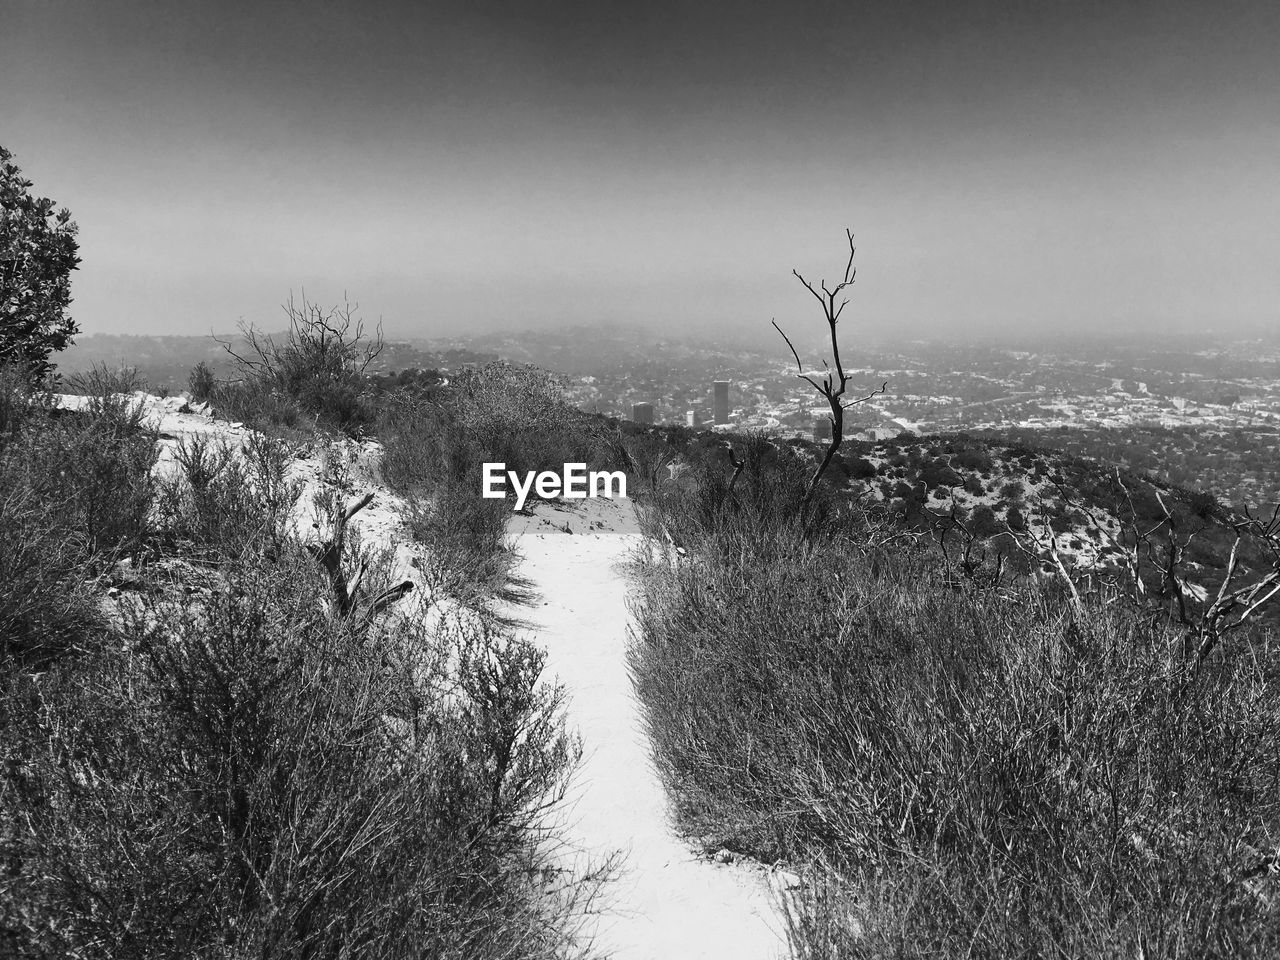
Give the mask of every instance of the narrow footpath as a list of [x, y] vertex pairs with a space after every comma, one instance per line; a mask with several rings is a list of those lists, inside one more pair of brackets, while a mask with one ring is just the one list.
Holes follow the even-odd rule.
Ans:
[[606, 888], [607, 899], [596, 922], [596, 949], [616, 960], [764, 960], [785, 955], [781, 929], [763, 869], [714, 863], [697, 856], [669, 827], [665, 797], [653, 766], [625, 662], [629, 616], [626, 608], [627, 582], [621, 566], [641, 539], [630, 502], [599, 499], [575, 505], [540, 504], [534, 517], [515, 516], [509, 529], [522, 556], [521, 573], [532, 581], [540, 597], [525, 615], [548, 654], [546, 678], [557, 678], [569, 692], [568, 722], [581, 733], [585, 757], [571, 790], [572, 805], [566, 812], [568, 844], [581, 855], [600, 858], [619, 850], [625, 856], [620, 877]]

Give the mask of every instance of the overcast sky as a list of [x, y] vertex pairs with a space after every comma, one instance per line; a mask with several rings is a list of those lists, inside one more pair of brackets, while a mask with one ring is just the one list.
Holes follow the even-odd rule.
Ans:
[[85, 332], [205, 333], [248, 321], [272, 327], [291, 288], [328, 302], [346, 291], [392, 335], [414, 336], [604, 321], [758, 338], [772, 334], [768, 321], [820, 322], [789, 269], [831, 278], [843, 268], [846, 225], [857, 233], [859, 274], [848, 322], [900, 334], [1280, 324], [1280, 3], [1268, 2], [861, 3], [455, 2], [241, 2], [3, 0], [0, 36], [0, 138], [42, 193], [69, 207], [80, 226], [83, 264], [74, 281], [74, 314]]

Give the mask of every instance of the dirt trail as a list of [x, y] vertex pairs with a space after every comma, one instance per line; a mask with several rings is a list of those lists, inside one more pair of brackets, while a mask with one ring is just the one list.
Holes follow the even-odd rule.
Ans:
[[634, 514], [628, 501], [589, 500], [573, 509], [541, 504], [535, 517], [516, 516], [510, 528], [523, 559], [521, 573], [532, 580], [541, 597], [528, 617], [536, 631], [536, 641], [548, 651], [547, 676], [556, 676], [569, 692], [569, 721], [582, 735], [586, 757], [574, 783], [567, 833], [568, 843], [583, 855], [601, 857], [621, 849], [626, 857], [621, 877], [609, 885], [607, 904], [596, 928], [598, 949], [619, 960], [684, 960], [688, 958], [773, 958], [785, 953], [765, 871], [757, 868], [708, 862], [675, 837], [668, 825], [666, 799], [654, 772], [625, 662], [627, 636], [626, 579], [618, 567], [639, 540]]

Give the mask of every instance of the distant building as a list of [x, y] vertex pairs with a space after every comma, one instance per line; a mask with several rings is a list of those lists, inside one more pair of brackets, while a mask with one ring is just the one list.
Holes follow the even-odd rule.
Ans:
[[632, 404], [632, 413], [631, 418], [636, 424], [651, 425], [654, 423], [654, 407], [652, 403], [648, 402], [637, 402]]
[[729, 393], [730, 381], [718, 380], [713, 382], [713, 423], [720, 424], [729, 423]]
[[694, 410], [687, 410], [685, 415], [686, 425], [691, 428], [696, 426], [696, 418]]

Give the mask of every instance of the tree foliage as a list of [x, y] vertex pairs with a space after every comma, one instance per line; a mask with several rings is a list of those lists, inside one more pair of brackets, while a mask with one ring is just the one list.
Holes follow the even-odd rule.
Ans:
[[48, 355], [69, 345], [79, 329], [66, 312], [71, 301], [70, 274], [79, 264], [76, 224], [70, 218], [69, 209], [55, 210], [55, 201], [31, 194], [32, 182], [24, 177], [9, 151], [0, 146], [0, 363], [20, 364], [36, 379], [44, 379], [53, 368]]

